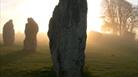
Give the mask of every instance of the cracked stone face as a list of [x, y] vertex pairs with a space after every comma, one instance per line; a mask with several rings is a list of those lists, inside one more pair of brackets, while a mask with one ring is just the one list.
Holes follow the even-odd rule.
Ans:
[[38, 27], [37, 23], [31, 18], [28, 18], [28, 23], [26, 24], [25, 31], [25, 35], [24, 46], [24, 50], [27, 51], [36, 51], [37, 45], [37, 39]]
[[52, 57], [53, 65], [57, 75], [57, 77], [83, 77], [83, 69], [85, 60], [85, 56], [84, 52], [86, 44], [86, 40], [87, 34], [86, 36], [87, 20], [87, 0], [59, 0], [59, 4], [55, 7], [52, 18], [50, 20], [49, 25], [49, 29], [48, 33], [50, 49]]
[[10, 20], [4, 24], [3, 31], [3, 39], [4, 45], [9, 46], [9, 45], [13, 45], [14, 43], [15, 37], [14, 30], [14, 26], [12, 20]]

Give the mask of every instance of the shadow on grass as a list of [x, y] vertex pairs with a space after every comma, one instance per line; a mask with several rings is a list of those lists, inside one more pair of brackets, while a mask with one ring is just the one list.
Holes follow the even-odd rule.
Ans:
[[[31, 71], [25, 74], [25, 77], [56, 77], [56, 73], [54, 72], [53, 68], [49, 67], [45, 68], [47, 67], [43, 68], [33, 71]], [[90, 75], [92, 74], [88, 71], [86, 70], [85, 69], [84, 76], [82, 77], [100, 77], [98, 76]]]
[[56, 77], [56, 75], [53, 69], [49, 67], [44, 67], [46, 68], [43, 68], [36, 70], [31, 71], [26, 73], [25, 76], [26, 77]]
[[19, 51], [16, 51], [9, 53], [5, 55], [0, 55], [0, 63], [1, 61], [0, 66], [4, 66], [2, 65], [6, 66], [4, 65], [12, 63], [16, 62], [16, 61], [21, 59], [27, 56], [32, 54], [34, 52], [28, 52], [21, 50], [17, 50]]

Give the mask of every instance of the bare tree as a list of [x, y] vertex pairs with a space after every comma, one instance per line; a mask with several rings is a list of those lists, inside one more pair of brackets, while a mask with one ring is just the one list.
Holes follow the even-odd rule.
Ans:
[[132, 4], [131, 4], [125, 0], [104, 0], [104, 8], [107, 8], [105, 9], [104, 10], [104, 17], [105, 21], [111, 24], [110, 26], [111, 26], [113, 33], [114, 34], [116, 34], [123, 35], [124, 33], [129, 31], [130, 27], [128, 27], [128, 23], [127, 25], [129, 18], [130, 20], [130, 18], [132, 14], [133, 9]]
[[129, 19], [127, 23], [127, 25], [128, 31], [133, 32], [134, 30], [134, 28], [138, 27], [138, 6], [134, 6], [133, 9], [133, 10]]

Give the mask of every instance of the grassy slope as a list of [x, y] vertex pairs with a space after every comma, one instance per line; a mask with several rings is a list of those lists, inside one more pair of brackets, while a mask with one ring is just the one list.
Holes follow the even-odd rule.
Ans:
[[93, 74], [99, 77], [138, 77], [138, 43], [134, 42], [136, 41], [129, 40], [125, 40], [127, 39], [111, 36], [104, 35], [100, 36], [97, 36], [99, 37], [94, 39], [95, 41], [90, 45], [89, 46], [86, 51], [86, 65]]
[[[90, 36], [88, 37], [86, 53], [86, 62], [85, 67], [86, 77], [138, 77], [138, 49], [136, 43], [133, 41], [126, 40], [111, 36], [96, 34], [97, 35]], [[50, 56], [49, 48], [48, 48], [47, 44], [39, 45], [38, 47], [38, 51], [34, 53], [30, 52], [30, 53], [23, 51], [22, 50], [22, 45], [19, 43], [15, 45], [10, 47], [5, 47], [1, 45], [0, 46], [0, 77], [55, 77], [55, 74], [52, 69], [52, 64]]]

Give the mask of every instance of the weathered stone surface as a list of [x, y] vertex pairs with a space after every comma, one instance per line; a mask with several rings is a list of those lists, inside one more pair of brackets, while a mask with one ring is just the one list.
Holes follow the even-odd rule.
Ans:
[[87, 17], [87, 0], [59, 0], [59, 4], [55, 7], [52, 18], [50, 19], [49, 26], [48, 36], [50, 41], [49, 43], [54, 67], [57, 74], [57, 77], [83, 77], [83, 68], [85, 60], [85, 56], [84, 52], [86, 43], [86, 37]]
[[38, 27], [37, 23], [31, 18], [28, 18], [28, 23], [26, 24], [25, 31], [25, 35], [24, 46], [24, 50], [27, 51], [36, 51], [37, 45], [37, 39]]
[[10, 20], [4, 24], [3, 31], [3, 41], [4, 45], [9, 46], [9, 45], [13, 45], [14, 43], [15, 37], [14, 30], [14, 26], [12, 20]]

